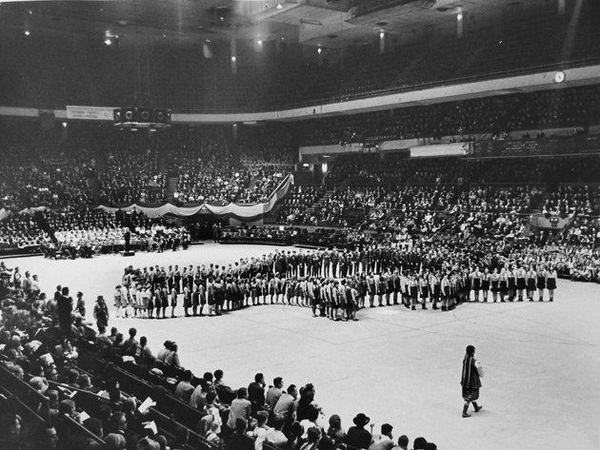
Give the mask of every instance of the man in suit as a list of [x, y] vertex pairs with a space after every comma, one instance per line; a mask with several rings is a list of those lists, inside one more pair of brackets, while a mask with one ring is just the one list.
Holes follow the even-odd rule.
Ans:
[[57, 305], [58, 321], [60, 330], [63, 337], [67, 337], [70, 335], [72, 318], [73, 304], [73, 299], [69, 295], [69, 287], [63, 287], [61, 294], [57, 299]]
[[248, 398], [252, 404], [253, 412], [255, 413], [260, 410], [264, 409], [265, 399], [265, 384], [264, 375], [261, 373], [257, 373], [254, 378], [254, 382], [250, 383], [248, 387]]

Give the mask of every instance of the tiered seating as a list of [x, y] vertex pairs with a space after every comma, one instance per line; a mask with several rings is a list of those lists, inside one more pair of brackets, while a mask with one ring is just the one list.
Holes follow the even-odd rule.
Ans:
[[233, 156], [221, 155], [209, 157], [193, 156], [194, 152], [180, 152], [175, 159], [175, 164], [178, 168], [179, 183], [175, 198], [179, 203], [206, 203], [224, 205], [232, 202], [241, 203], [258, 203], [266, 201], [270, 195], [284, 178], [290, 167], [285, 167], [247, 162], [247, 167], [234, 161]]
[[565, 244], [576, 246], [581, 246], [590, 248], [594, 248], [600, 246], [600, 219], [598, 218], [578, 217], [568, 228], [566, 233], [561, 234], [561, 241]]
[[[198, 379], [180, 366], [173, 357], [177, 350], [175, 343], [167, 341], [164, 348], [154, 357], [144, 337], [137, 341], [135, 329], [129, 329], [129, 339], [124, 341], [115, 328], [107, 337], [101, 315], [103, 305], [99, 299], [95, 309], [99, 331], [98, 335], [83, 322], [81, 316], [73, 316], [66, 287], [52, 300], [47, 301], [13, 284], [11, 270], [2, 265], [1, 298], [4, 310], [1, 324], [0, 379], [0, 420], [11, 425], [10, 432], [1, 436], [0, 442], [12, 449], [26, 443], [35, 450], [58, 448], [62, 450], [123, 449], [158, 448], [162, 445], [183, 450], [216, 450], [220, 448], [239, 450], [240, 439], [265, 450], [299, 447], [311, 439], [323, 442], [331, 448], [356, 448], [364, 446], [351, 435], [322, 433], [313, 414], [320, 415], [314, 400], [314, 387], [310, 383], [298, 390], [291, 384], [284, 393], [284, 386], [276, 380], [267, 394], [263, 375], [258, 373], [248, 387], [235, 392], [223, 382], [223, 371], [208, 372]], [[18, 427], [12, 427], [13, 421], [19, 421]], [[297, 397], [297, 406], [292, 408]]]
[[100, 172], [101, 191], [100, 198], [101, 203], [106, 204], [128, 205], [135, 202], [146, 203], [157, 203], [165, 201], [165, 178], [158, 166], [158, 153], [156, 149], [137, 149], [126, 148], [108, 154], [107, 168]]
[[5, 207], [44, 206], [54, 207], [59, 206], [77, 206], [89, 203], [88, 189], [86, 183], [87, 178], [93, 170], [87, 152], [83, 151], [78, 153], [44, 154], [18, 155], [14, 157], [2, 155], [7, 158], [0, 169], [0, 176], [2, 180], [0, 187], [1, 205]]
[[557, 215], [564, 217], [572, 215], [576, 213], [584, 215], [598, 215], [600, 204], [600, 194], [596, 186], [591, 188], [589, 185], [560, 185], [556, 191], [550, 192], [545, 196], [542, 212], [549, 215]]
[[[229, 147], [221, 127], [207, 127], [195, 132], [189, 132], [184, 128], [171, 130], [153, 141], [140, 134], [116, 133], [106, 128], [106, 136], [99, 138], [94, 127], [74, 130], [75, 137], [66, 144], [53, 136], [44, 141], [47, 148], [56, 145], [60, 149], [42, 150], [38, 148], [45, 135], [39, 130], [30, 130], [25, 125], [16, 127], [0, 144], [3, 164], [0, 170], [0, 206], [16, 210], [26, 207], [46, 206], [71, 209], [100, 204], [119, 206], [137, 203], [155, 205], [164, 203], [169, 195], [166, 184], [167, 176], [176, 178], [174, 194], [177, 204], [207, 202], [221, 204], [232, 202], [253, 203], [266, 201], [277, 186], [291, 170], [289, 146], [283, 145], [279, 149], [274, 142], [285, 134], [281, 132], [268, 134], [244, 133], [248, 140], [241, 140], [238, 146], [249, 150], [241, 156]], [[92, 153], [86, 148], [95, 147], [102, 141], [107, 147]], [[275, 154], [280, 155], [272, 161], [266, 159]]]
[[468, 137], [473, 134], [490, 134], [498, 137], [509, 131], [582, 126], [594, 121], [600, 112], [598, 105], [600, 90], [599, 86], [594, 86], [556, 91], [549, 91], [520, 95], [511, 95], [446, 103], [424, 107], [412, 107], [389, 111], [342, 116], [307, 121], [301, 124], [303, 143], [307, 145], [335, 144], [353, 142], [379, 142], [388, 140], [424, 137], [463, 136]]
[[[541, 194], [537, 188], [522, 186], [503, 187], [485, 186], [469, 188], [458, 186], [415, 186], [409, 185], [400, 187], [358, 188], [347, 188], [333, 193], [317, 211], [316, 223], [322, 225], [347, 227], [353, 219], [363, 223], [363, 227], [375, 222], [384, 222], [392, 217], [397, 220], [402, 217], [408, 220], [414, 220], [415, 215], [421, 212], [428, 212], [450, 214], [481, 213], [478, 215], [497, 214], [512, 214], [529, 212], [533, 200]], [[290, 219], [290, 223], [298, 223]]]
[[278, 211], [278, 222], [283, 223], [308, 224], [313, 223], [314, 217], [307, 210], [323, 195], [324, 191], [322, 187], [295, 185], [289, 190]]
[[49, 235], [39, 227], [37, 220], [30, 214], [24, 214], [20, 215], [13, 215], [5, 219], [0, 221], [0, 254], [7, 253], [24, 253], [37, 251], [39, 247], [50, 240]]

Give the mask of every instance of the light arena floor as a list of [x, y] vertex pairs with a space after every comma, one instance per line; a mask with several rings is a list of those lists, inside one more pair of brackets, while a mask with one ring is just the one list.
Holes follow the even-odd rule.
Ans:
[[[166, 338], [177, 340], [182, 364], [200, 374], [207, 370], [224, 369], [227, 383], [235, 387], [248, 384], [256, 371], [264, 372], [269, 381], [276, 376], [283, 376], [285, 384], [314, 382], [317, 390], [316, 398], [327, 416], [338, 412], [347, 428], [356, 412], [365, 412], [377, 427], [386, 421], [394, 425], [394, 435], [407, 434], [411, 440], [420, 435], [438, 444], [440, 449], [600, 449], [600, 285], [560, 281], [555, 303], [468, 304], [448, 313], [436, 311], [409, 311], [399, 307], [378, 308], [359, 312], [360, 322], [333, 323], [325, 319], [313, 319], [307, 309], [282, 306], [262, 306], [228, 314], [219, 318], [181, 318], [174, 320], [110, 319], [123, 333], [131, 326], [137, 327], [139, 336], [146, 335], [155, 353]], [[56, 284], [68, 285], [73, 293], [83, 290], [90, 318], [94, 297], [100, 293], [112, 301], [112, 292], [127, 265], [228, 263], [243, 257], [272, 252], [275, 248], [266, 246], [220, 245], [212, 243], [183, 251], [158, 254], [139, 253], [131, 258], [109, 255], [87, 260], [50, 261], [39, 257], [6, 260], [7, 264], [39, 274], [42, 287], [50, 296]], [[462, 403], [459, 383], [462, 358], [466, 344], [474, 344], [486, 372], [481, 393], [482, 412], [467, 419], [460, 418]]]

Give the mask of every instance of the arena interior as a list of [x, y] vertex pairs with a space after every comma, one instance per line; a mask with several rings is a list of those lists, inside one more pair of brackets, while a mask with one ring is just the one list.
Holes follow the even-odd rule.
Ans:
[[2, 1], [0, 14], [0, 450], [272, 450], [599, 449], [600, 442], [600, 2], [593, 0], [196, 0]]

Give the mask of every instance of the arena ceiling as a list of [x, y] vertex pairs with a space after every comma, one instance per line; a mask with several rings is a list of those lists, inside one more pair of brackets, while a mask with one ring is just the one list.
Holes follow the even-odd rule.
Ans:
[[[85, 35], [102, 37], [105, 33], [117, 35], [124, 44], [157, 39], [173, 43], [227, 41], [235, 34], [237, 38], [257, 41], [284, 40], [310, 45], [335, 48], [350, 45], [371, 44], [383, 30], [392, 42], [408, 42], [429, 33], [453, 33], [456, 26], [456, 13], [462, 9], [466, 28], [483, 28], [520, 16], [551, 10], [557, 11], [560, 0], [120, 0], [98, 1], [75, 0], [61, 1], [28, 1], [0, 0], [0, 33], [21, 36], [26, 31], [35, 32], [40, 31], [70, 35]], [[568, 4], [578, 0], [564, 0]]]

